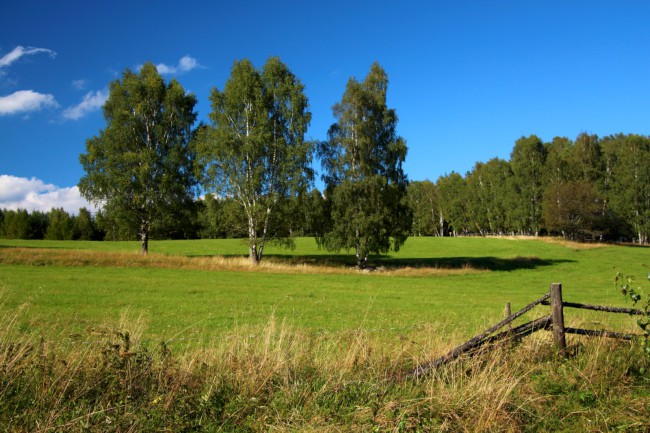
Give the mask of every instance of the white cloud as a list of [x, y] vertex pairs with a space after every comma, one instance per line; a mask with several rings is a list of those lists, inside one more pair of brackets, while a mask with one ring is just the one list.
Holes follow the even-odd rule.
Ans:
[[63, 118], [70, 120], [77, 120], [91, 112], [100, 109], [104, 104], [108, 97], [108, 91], [104, 90], [99, 90], [94, 92], [90, 92], [85, 95], [80, 103], [75, 106], [67, 108], [63, 112]]
[[16, 46], [12, 51], [6, 54], [0, 58], [0, 68], [6, 67], [10, 65], [22, 57], [26, 55], [32, 55], [40, 53], [45, 53], [49, 54], [52, 58], [56, 56], [57, 53], [49, 49], [44, 48], [28, 47]]
[[179, 66], [178, 66], [181, 71], [190, 71], [193, 69], [197, 68], [199, 65], [196, 59], [193, 58], [189, 56], [183, 56], [179, 61]]
[[199, 65], [197, 60], [189, 56], [185, 56], [181, 58], [176, 66], [169, 66], [163, 63], [156, 65], [157, 70], [161, 74], [174, 74], [188, 72], [201, 66]]
[[7, 96], [0, 96], [0, 116], [40, 110], [45, 107], [54, 107], [58, 106], [53, 95], [49, 94], [43, 94], [29, 90], [20, 90], [22, 91], [17, 91]]
[[77, 79], [79, 80], [74, 80], [72, 81], [72, 85], [75, 89], [79, 90], [83, 90], [87, 87], [88, 83], [88, 80], [84, 79]]
[[0, 208], [14, 210], [21, 209], [25, 209], [31, 212], [36, 210], [46, 212], [53, 208], [62, 208], [73, 215], [78, 213], [79, 208], [85, 207], [93, 211], [97, 210], [91, 204], [80, 195], [79, 190], [77, 186], [62, 188], [52, 184], [46, 184], [41, 180], [33, 177], [30, 179], [6, 175], [0, 175]]
[[[0, 96], [0, 116], [36, 111], [48, 106], [53, 107], [58, 106], [53, 95], [39, 93], [32, 90], [20, 90], [6, 96]], [[55, 57], [57, 53], [49, 49], [43, 48], [16, 46], [12, 51], [0, 57], [0, 78], [6, 74], [3, 70], [24, 56], [45, 53], [51, 57]]]

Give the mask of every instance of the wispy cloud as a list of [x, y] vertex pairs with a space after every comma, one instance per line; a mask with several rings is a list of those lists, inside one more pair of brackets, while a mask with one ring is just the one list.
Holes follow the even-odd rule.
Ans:
[[70, 120], [78, 120], [91, 112], [100, 109], [104, 104], [108, 97], [108, 91], [104, 90], [99, 90], [94, 92], [90, 92], [85, 95], [80, 103], [72, 107], [65, 109], [62, 114], [65, 119]]
[[53, 95], [40, 93], [29, 90], [20, 90], [22, 91], [17, 91], [7, 96], [0, 96], [0, 116], [16, 114], [40, 110], [45, 107], [57, 107], [58, 105]]
[[176, 74], [181, 73], [188, 72], [194, 69], [201, 67], [197, 60], [189, 56], [183, 56], [179, 61], [177, 65], [173, 66], [169, 66], [163, 63], [156, 65], [157, 70], [161, 74]]
[[68, 212], [76, 214], [80, 208], [85, 207], [89, 209], [95, 209], [91, 204], [80, 195], [79, 190], [77, 186], [69, 187], [61, 187], [51, 184], [47, 184], [41, 180], [33, 177], [30, 179], [6, 175], [0, 175], [0, 208], [15, 210], [20, 209], [25, 209], [29, 211], [34, 211], [36, 210], [45, 212], [53, 208], [62, 208]]
[[[39, 110], [45, 107], [57, 107], [58, 105], [53, 95], [36, 92], [32, 90], [20, 90], [6, 96], [0, 96], [0, 116], [10, 115], [35, 111]], [[33, 55], [41, 53], [47, 54], [51, 57], [55, 57], [57, 53], [55, 51], [45, 48], [25, 47], [18, 45], [12, 51], [3, 55], [0, 59], [0, 77], [5, 76], [5, 71], [9, 66], [24, 56]]]
[[45, 53], [49, 55], [53, 58], [58, 54], [54, 51], [46, 48], [26, 47], [20, 46], [16, 46], [12, 51], [0, 57], [0, 69], [6, 67], [7, 67], [22, 57], [28, 55], [32, 55], [41, 53]]
[[88, 83], [88, 80], [84, 79], [77, 79], [79, 80], [74, 80], [72, 81], [72, 85], [75, 89], [79, 90], [83, 90], [87, 87]]

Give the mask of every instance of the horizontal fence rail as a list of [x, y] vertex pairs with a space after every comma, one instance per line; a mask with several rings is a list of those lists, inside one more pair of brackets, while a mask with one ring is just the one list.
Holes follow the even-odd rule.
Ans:
[[[423, 377], [438, 368], [458, 358], [464, 354], [471, 354], [487, 344], [492, 343], [508, 338], [521, 338], [540, 330], [553, 331], [554, 340], [559, 354], [567, 357], [566, 342], [566, 334], [573, 334], [594, 337], [604, 337], [631, 340], [639, 336], [635, 334], [627, 334], [606, 330], [593, 330], [569, 327], [564, 326], [564, 307], [570, 308], [591, 310], [609, 313], [619, 313], [633, 315], [644, 315], [644, 311], [628, 308], [593, 305], [562, 301], [562, 284], [553, 282], [550, 286], [550, 291], [537, 300], [529, 304], [514, 314], [510, 314], [510, 303], [506, 304], [506, 318], [483, 332], [445, 354], [429, 362], [417, 366], [410, 374], [417, 378]], [[551, 314], [534, 320], [514, 328], [509, 324], [541, 303], [541, 305], [551, 306]], [[493, 333], [507, 325], [510, 325], [509, 329], [497, 334]]]
[[[636, 309], [617, 307], [601, 306], [569, 302], [563, 302], [563, 307], [567, 307], [571, 308], [592, 310], [613, 313], [620, 313], [632, 315], [644, 315], [643, 311]], [[549, 301], [546, 300], [541, 303], [544, 305], [552, 305]]]

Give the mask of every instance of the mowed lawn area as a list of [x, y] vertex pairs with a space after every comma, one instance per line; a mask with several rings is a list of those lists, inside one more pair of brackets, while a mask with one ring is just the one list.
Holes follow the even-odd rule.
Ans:
[[[355, 271], [352, 253], [333, 254], [318, 248], [313, 238], [298, 238], [294, 250], [271, 246], [266, 249], [265, 266], [251, 268], [245, 264], [246, 245], [240, 240], [150, 241], [150, 257], [140, 258], [138, 242], [81, 242], [0, 240], [0, 305], [4, 314], [15, 312], [17, 332], [36, 332], [65, 339], [117, 324], [122, 320], [145, 323], [144, 341], [173, 340], [200, 344], [264, 325], [272, 318], [302, 332], [325, 334], [347, 333], [359, 330], [387, 339], [417, 338], [425, 333], [447, 334], [453, 343], [474, 335], [503, 317], [505, 302], [511, 302], [513, 312], [546, 293], [551, 282], [562, 282], [565, 300], [613, 306], [629, 306], [612, 282], [616, 272], [636, 275], [643, 287], [650, 256], [649, 248], [627, 246], [582, 245], [542, 239], [478, 238], [410, 238], [399, 252], [371, 258], [371, 264], [379, 268], [371, 272]], [[566, 316], [568, 324], [579, 323], [598, 328], [634, 329], [632, 318], [572, 310]], [[231, 257], [234, 265], [210, 266], [222, 256]], [[526, 317], [532, 318], [547, 314], [547, 307], [538, 307]]]

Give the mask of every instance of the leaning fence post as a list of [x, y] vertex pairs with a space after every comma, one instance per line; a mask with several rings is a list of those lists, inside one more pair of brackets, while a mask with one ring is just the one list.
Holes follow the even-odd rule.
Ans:
[[554, 340], [559, 352], [562, 356], [566, 356], [566, 344], [563, 312], [562, 291], [562, 287], [561, 283], [553, 283], [550, 287], [552, 320]]

